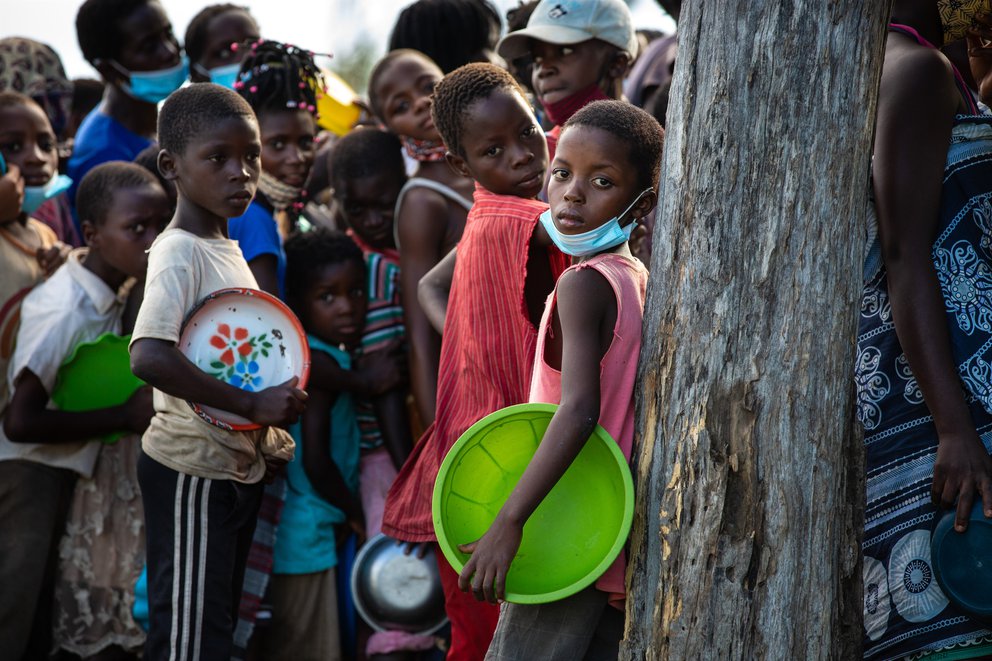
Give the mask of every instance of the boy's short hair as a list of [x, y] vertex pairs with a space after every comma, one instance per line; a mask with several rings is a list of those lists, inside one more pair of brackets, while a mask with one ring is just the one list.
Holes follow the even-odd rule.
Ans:
[[8, 90], [0, 92], [0, 109], [17, 106], [22, 106], [29, 107], [34, 106], [43, 112], [45, 111], [35, 100], [28, 96], [18, 92]]
[[596, 128], [610, 133], [629, 146], [629, 158], [631, 165], [638, 171], [638, 193], [650, 187], [658, 191], [664, 135], [664, 130], [655, 118], [645, 111], [625, 101], [613, 100], [602, 100], [590, 103], [579, 110], [563, 125], [562, 135], [572, 127], [583, 126]]
[[542, 0], [532, 12], [525, 29], [509, 33], [497, 44], [497, 52], [508, 62], [528, 54], [530, 41], [535, 40], [555, 44], [573, 44], [595, 39], [608, 43], [634, 57], [639, 49], [629, 7], [621, 0]]
[[149, 186], [160, 187], [158, 179], [145, 168], [134, 163], [122, 161], [111, 161], [96, 166], [85, 175], [79, 185], [76, 198], [76, 207], [80, 221], [89, 221], [97, 225], [103, 223], [112, 204], [115, 191]]
[[358, 179], [370, 176], [384, 171], [396, 176], [400, 181], [406, 178], [405, 163], [402, 156], [402, 146], [399, 140], [394, 134], [373, 128], [360, 128], [353, 131], [338, 140], [331, 150], [328, 159], [332, 182], [336, 183], [349, 179]]
[[229, 3], [209, 5], [200, 10], [191, 20], [186, 29], [183, 45], [186, 53], [191, 63], [199, 62], [204, 56], [207, 40], [209, 23], [214, 18], [228, 12], [235, 11], [243, 12], [254, 22], [257, 29], [257, 24], [248, 7]]
[[287, 262], [285, 281], [287, 299], [299, 316], [300, 299], [320, 269], [326, 266], [347, 263], [350, 259], [360, 265], [363, 271], [366, 267], [363, 253], [350, 237], [340, 231], [319, 227], [306, 232], [297, 232], [287, 239], [284, 246]]
[[158, 137], [161, 148], [173, 154], [181, 154], [193, 138], [222, 120], [237, 117], [249, 119], [253, 122], [258, 122], [249, 103], [234, 91], [213, 83], [201, 83], [182, 88], [172, 93], [165, 101], [158, 115]]
[[488, 63], [471, 63], [457, 69], [444, 77], [435, 88], [431, 110], [432, 120], [450, 152], [463, 156], [462, 135], [464, 117], [469, 107], [477, 101], [488, 98], [494, 91], [500, 89], [518, 93], [526, 99], [526, 94], [523, 89], [510, 73], [498, 66]]
[[80, 7], [76, 16], [76, 27], [77, 39], [84, 58], [95, 67], [95, 61], [102, 59], [117, 59], [125, 41], [118, 24], [130, 15], [138, 8], [150, 3], [153, 0], [86, 0]]

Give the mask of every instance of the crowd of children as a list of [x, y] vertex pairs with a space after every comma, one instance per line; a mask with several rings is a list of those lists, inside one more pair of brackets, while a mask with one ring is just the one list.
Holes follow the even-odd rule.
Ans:
[[[211, 4], [191, 20], [182, 48], [159, 0], [85, 0], [75, 18], [80, 48], [103, 79], [100, 103], [70, 125], [72, 91], [54, 50], [26, 39], [6, 46], [25, 76], [0, 93], [0, 258], [3, 267], [0, 473], [0, 646], [10, 658], [287, 659], [460, 659], [545, 657], [527, 632], [542, 623], [525, 609], [497, 610], [515, 535], [601, 419], [630, 457], [630, 414], [646, 269], [627, 249], [627, 238], [655, 205], [662, 130], [651, 117], [623, 100], [597, 110], [594, 100], [615, 98], [637, 48], [629, 12], [620, 0], [530, 4], [535, 20], [499, 45], [500, 16], [482, 0], [420, 0], [398, 18], [389, 51], [370, 71], [366, 120], [343, 136], [322, 131], [317, 108], [326, 77], [309, 50], [271, 40], [243, 6]], [[537, 459], [489, 533], [476, 543], [472, 562], [459, 577], [436, 550], [450, 627], [432, 635], [352, 626], [349, 578], [340, 572], [363, 542], [385, 531], [421, 557], [435, 540], [429, 498], [441, 459], [461, 432], [488, 413], [527, 400], [562, 404], [549, 431], [570, 450]], [[241, 389], [200, 371], [177, 348], [185, 318], [211, 292], [230, 287], [259, 288], [285, 301], [304, 327], [313, 363], [305, 392], [295, 380], [260, 390]], [[76, 350], [111, 336], [129, 348], [127, 375], [144, 383], [121, 401], [82, 411], [54, 395]], [[563, 601], [572, 630], [590, 633], [557, 656], [615, 656], [622, 628], [623, 561], [577, 599], [596, 604], [580, 620], [575, 599]], [[260, 426], [250, 431], [230, 431], [201, 420], [187, 401], [232, 412]], [[526, 88], [494, 62], [497, 51], [533, 72]], [[95, 387], [114, 376], [109, 363], [90, 375]], [[332, 212], [311, 214], [320, 199]]]

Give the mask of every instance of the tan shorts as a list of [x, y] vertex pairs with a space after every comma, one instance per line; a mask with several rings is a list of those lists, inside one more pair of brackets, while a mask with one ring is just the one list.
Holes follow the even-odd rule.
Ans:
[[269, 661], [338, 661], [342, 660], [339, 626], [335, 577], [335, 567], [322, 572], [298, 575], [272, 575], [268, 594], [271, 600], [273, 615], [271, 624], [265, 628], [261, 643], [261, 657]]

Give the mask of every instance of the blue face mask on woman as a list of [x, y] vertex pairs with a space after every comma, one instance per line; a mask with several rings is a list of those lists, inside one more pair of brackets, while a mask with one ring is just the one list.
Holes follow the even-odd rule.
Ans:
[[184, 54], [179, 64], [173, 67], [156, 71], [140, 72], [131, 72], [112, 60], [111, 64], [123, 74], [128, 76], [129, 82], [121, 84], [121, 88], [133, 98], [150, 103], [158, 103], [164, 100], [173, 92], [181, 87], [188, 78], [189, 74], [189, 64], [188, 59]]
[[240, 70], [240, 62], [231, 64], [207, 69], [198, 63], [193, 65], [199, 73], [209, 78], [210, 82], [226, 87], [230, 89], [234, 89], [234, 83], [237, 81]]
[[72, 179], [65, 175], [59, 174], [51, 178], [49, 182], [42, 186], [25, 186], [23, 203], [21, 208], [23, 212], [29, 215], [35, 211], [46, 201], [53, 198], [69, 189], [72, 183]]
[[632, 232], [638, 223], [634, 220], [621, 228], [620, 222], [641, 199], [648, 192], [653, 190], [649, 188], [641, 192], [625, 210], [598, 227], [583, 233], [567, 235], [560, 232], [554, 222], [550, 208], [540, 215], [540, 221], [557, 247], [564, 253], [572, 256], [583, 257], [605, 251], [617, 246], [629, 240]]

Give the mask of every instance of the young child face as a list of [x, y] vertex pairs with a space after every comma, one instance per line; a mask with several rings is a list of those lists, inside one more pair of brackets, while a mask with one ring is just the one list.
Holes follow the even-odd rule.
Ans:
[[287, 110], [285, 111], [264, 111], [259, 117], [259, 127], [262, 145], [262, 166], [266, 172], [288, 186], [301, 187], [306, 183], [315, 158], [315, 147], [316, 125], [312, 116], [305, 110]]
[[497, 89], [488, 97], [477, 101], [471, 105], [462, 121], [462, 147], [464, 155], [449, 155], [449, 162], [464, 175], [471, 177], [492, 193], [528, 198], [535, 198], [542, 188], [548, 161], [548, 152], [546, 140], [528, 104], [517, 90]]
[[304, 324], [307, 332], [332, 345], [344, 345], [350, 348], [358, 347], [364, 327], [367, 308], [365, 273], [363, 265], [353, 259], [344, 262], [326, 265], [319, 270], [304, 294]]
[[532, 77], [532, 86], [539, 101], [544, 105], [555, 103], [600, 81], [607, 77], [615, 52], [610, 45], [595, 39], [567, 45], [553, 44], [536, 40], [531, 40], [531, 55], [533, 60]]
[[[630, 146], [609, 132], [593, 127], [579, 125], [566, 128], [559, 141], [548, 186], [549, 203], [555, 225], [562, 234], [570, 235], [583, 233], [596, 229], [625, 210], [642, 191], [638, 189], [638, 170], [630, 160]], [[626, 225], [633, 216], [621, 219], [621, 225]]]
[[138, 187], [118, 189], [112, 192], [113, 198], [102, 224], [84, 220], [83, 229], [86, 241], [92, 251], [99, 251], [102, 260], [129, 277], [143, 278], [147, 267], [147, 251], [160, 231], [169, 221], [171, 213], [170, 201], [161, 186], [151, 184]]
[[420, 140], [442, 141], [430, 116], [430, 100], [434, 87], [443, 78], [443, 72], [431, 61], [423, 57], [409, 55], [398, 57], [379, 78], [375, 92], [383, 116], [381, 118], [386, 127], [395, 134]]
[[261, 146], [258, 127], [254, 120], [244, 117], [228, 117], [217, 122], [191, 139], [181, 154], [164, 154], [160, 156], [159, 166], [168, 179], [175, 181], [180, 198], [184, 198], [217, 217], [228, 218], [239, 216], [245, 212], [256, 191], [261, 165]]
[[57, 142], [48, 118], [42, 109], [33, 103], [9, 105], [0, 109], [0, 151], [7, 162], [17, 165], [21, 172], [26, 186], [44, 186], [56, 175], [58, 162]]
[[158, 71], [179, 65], [180, 59], [180, 49], [170, 21], [161, 4], [153, 1], [136, 8], [117, 24], [123, 39], [121, 50], [116, 59], [119, 65], [132, 72]]
[[231, 49], [231, 43], [242, 44], [258, 40], [260, 35], [257, 27], [251, 16], [241, 9], [232, 9], [213, 17], [208, 23], [206, 41], [202, 58], [190, 72], [197, 82], [203, 82], [209, 79], [198, 70], [201, 69], [205, 71], [241, 62], [248, 48]]
[[349, 227], [365, 242], [377, 249], [395, 248], [394, 231], [394, 208], [404, 181], [393, 172], [381, 171], [366, 177], [338, 177], [334, 189], [334, 195]]

